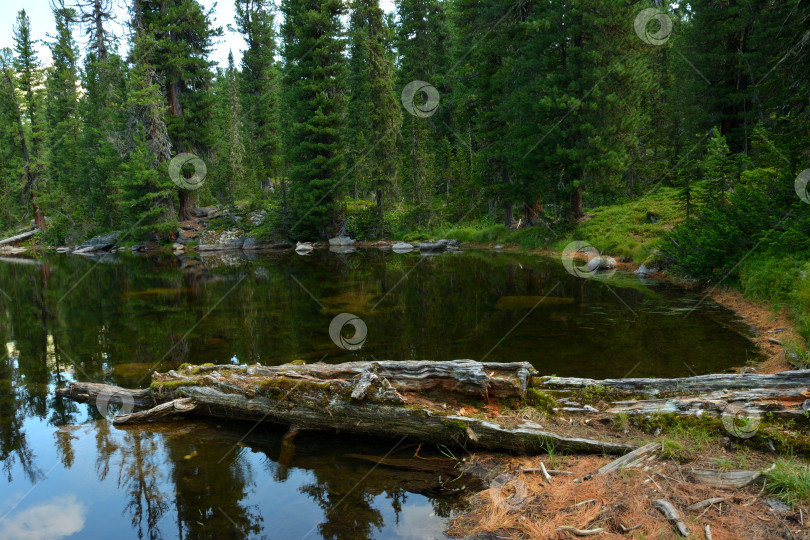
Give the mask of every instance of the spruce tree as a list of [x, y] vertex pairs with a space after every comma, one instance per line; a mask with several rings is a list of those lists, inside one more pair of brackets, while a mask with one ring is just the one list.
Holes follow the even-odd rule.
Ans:
[[89, 200], [88, 184], [79, 172], [83, 153], [80, 146], [81, 126], [78, 109], [79, 102], [78, 49], [72, 37], [72, 28], [75, 24], [76, 12], [71, 9], [56, 9], [54, 13], [56, 28], [55, 40], [49, 44], [53, 60], [52, 66], [48, 70], [46, 81], [45, 119], [48, 126], [48, 156], [47, 171], [48, 183], [43, 194], [47, 205], [53, 213], [57, 211], [74, 215], [74, 219], [81, 219], [86, 211], [85, 203]]
[[[206, 12], [196, 0], [135, 0], [139, 11], [140, 23], [152, 36], [152, 49], [141, 49], [144, 56], [140, 61], [147, 60], [160, 78], [168, 109], [166, 124], [172, 145], [176, 152], [189, 152], [204, 158], [215, 144], [214, 131], [210, 122], [213, 117], [214, 100], [210, 89], [213, 76], [211, 69], [214, 63], [207, 59], [213, 45], [213, 38], [222, 34], [222, 29], [212, 27], [210, 11]], [[194, 202], [191, 191], [179, 189], [178, 217], [182, 220], [189, 219]]]
[[384, 192], [392, 186], [397, 174], [398, 157], [396, 144], [401, 120], [399, 105], [393, 93], [393, 68], [387, 55], [385, 46], [388, 41], [388, 30], [383, 23], [383, 13], [377, 0], [354, 0], [353, 7], [351, 36], [353, 53], [357, 53], [362, 63], [354, 68], [360, 70], [356, 79], [358, 95], [352, 95], [352, 100], [361, 102], [354, 109], [366, 119], [365, 124], [367, 130], [364, 134], [369, 149], [360, 149], [354, 159], [370, 162], [368, 168], [371, 182], [368, 187], [373, 190], [377, 208], [377, 235], [382, 238], [384, 231]]
[[27, 119], [27, 129], [24, 136], [27, 140], [24, 151], [27, 170], [23, 194], [30, 202], [35, 224], [39, 229], [45, 229], [44, 217], [37, 203], [37, 193], [40, 183], [44, 182], [44, 173], [45, 163], [43, 153], [45, 131], [40, 108], [43, 71], [35, 50], [36, 40], [32, 40], [30, 22], [25, 10], [21, 10], [18, 14], [13, 31], [14, 50], [16, 54], [13, 61], [18, 77], [19, 90], [22, 94], [20, 109]]
[[[116, 180], [120, 172], [118, 164], [120, 159], [130, 147], [126, 135], [126, 71], [123, 59], [114, 51], [115, 41], [104, 27], [104, 20], [99, 26], [93, 18], [91, 28], [94, 33], [90, 35], [90, 45], [85, 57], [82, 79], [84, 94], [79, 104], [82, 127], [80, 145], [83, 157], [79, 165], [80, 175], [89, 194], [86, 202], [88, 215], [97, 227], [103, 229], [113, 229], [123, 226], [114, 201]], [[101, 36], [95, 35], [98, 31], [103, 32]]]
[[345, 12], [341, 0], [284, 0], [282, 7], [285, 19], [282, 29], [284, 44], [284, 59], [285, 103], [287, 110], [288, 134], [287, 156], [290, 164], [289, 175], [293, 199], [291, 237], [296, 238], [326, 237], [336, 227], [336, 200], [343, 192], [344, 168], [344, 141], [343, 136], [346, 95], [346, 71], [342, 22], [339, 17]]
[[13, 52], [7, 48], [0, 51], [0, 119], [0, 201], [2, 205], [2, 214], [0, 214], [0, 226], [4, 229], [16, 224], [28, 207], [28, 197], [23, 195], [23, 188], [32, 182], [29, 164], [29, 151], [24, 130], [24, 121], [17, 95], [17, 79], [13, 64]]
[[[400, 177], [404, 188], [416, 207], [417, 226], [427, 225], [430, 219], [432, 198], [436, 181], [436, 149], [440, 147], [438, 134], [452, 121], [449, 112], [449, 85], [445, 83], [449, 74], [449, 50], [450, 34], [444, 11], [444, 4], [436, 0], [397, 0], [395, 4], [397, 9], [398, 23], [396, 29], [397, 71], [396, 88], [399, 95], [411, 81], [424, 81], [438, 89], [442, 101], [438, 110], [431, 116], [417, 116], [406, 112], [402, 114], [400, 149], [401, 158]], [[422, 99], [421, 93], [416, 96], [417, 101]], [[469, 45], [463, 45], [465, 51]]]
[[[224, 70], [219, 70], [219, 74], [214, 84], [215, 92], [217, 99], [217, 114], [220, 143], [217, 147], [216, 158], [215, 176], [212, 187], [214, 194], [222, 207], [232, 207], [237, 197], [249, 196], [245, 180], [247, 172], [245, 168], [245, 151], [242, 120], [243, 116], [241, 106], [237, 78], [237, 71], [235, 67], [232, 53], [228, 54], [228, 67]], [[255, 191], [259, 186], [253, 185]]]
[[280, 70], [276, 63], [277, 39], [272, 10], [273, 4], [267, 0], [236, 0], [236, 27], [247, 43], [247, 49], [243, 52], [239, 81], [245, 138], [246, 165], [249, 169], [256, 187], [263, 191], [269, 188], [271, 179], [279, 179], [283, 174], [284, 157], [282, 145], [280, 103]]

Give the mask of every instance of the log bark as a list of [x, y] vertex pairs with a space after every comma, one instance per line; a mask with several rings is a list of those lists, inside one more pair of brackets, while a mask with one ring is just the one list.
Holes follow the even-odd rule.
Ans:
[[810, 398], [810, 387], [794, 389], [757, 389], [741, 391], [719, 391], [693, 396], [676, 396], [658, 399], [615, 401], [605, 412], [612, 414], [631, 414], [676, 413], [687, 415], [708, 414], [712, 416], [722, 416], [731, 403], [745, 411], [746, 416], [762, 416], [766, 414], [784, 418], [802, 418], [805, 413], [805, 401]]
[[[278, 366], [248, 366], [247, 375], [261, 375], [271, 377], [286, 377], [323, 380], [352, 378], [365, 372], [370, 372], [386, 379], [398, 392], [424, 392], [436, 390], [469, 396], [524, 397], [529, 380], [537, 371], [527, 362], [503, 363], [483, 363], [471, 360], [456, 360], [444, 362], [424, 361], [395, 361], [351, 362], [339, 364], [318, 363], [297, 365], [289, 364]], [[200, 366], [199, 371], [237, 371], [244, 368], [232, 365]], [[184, 374], [176, 373], [178, 377]]]

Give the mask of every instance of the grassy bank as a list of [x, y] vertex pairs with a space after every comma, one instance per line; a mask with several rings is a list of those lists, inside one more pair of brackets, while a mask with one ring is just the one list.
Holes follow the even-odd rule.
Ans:
[[677, 198], [675, 188], [661, 187], [646, 196], [627, 203], [588, 209], [589, 218], [573, 226], [559, 224], [551, 228], [541, 226], [519, 229], [509, 229], [501, 225], [491, 225], [479, 226], [471, 225], [439, 227], [428, 231], [417, 231], [401, 235], [404, 240], [419, 240], [431, 238], [456, 238], [464, 242], [480, 244], [493, 244], [518, 247], [525, 249], [549, 249], [560, 252], [570, 241], [579, 240], [588, 242], [603, 252], [640, 263], [654, 253], [662, 237], [684, 218], [685, 213]]

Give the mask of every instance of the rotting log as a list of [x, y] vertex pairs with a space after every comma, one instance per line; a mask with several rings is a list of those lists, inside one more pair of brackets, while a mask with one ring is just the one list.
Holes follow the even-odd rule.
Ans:
[[[398, 392], [423, 392], [436, 390], [467, 395], [502, 397], [525, 397], [526, 389], [530, 378], [538, 372], [527, 362], [501, 363], [483, 363], [467, 359], [442, 362], [426, 361], [392, 361], [352, 362], [337, 364], [316, 363], [312, 364], [286, 364], [279, 366], [249, 366], [246, 370], [246, 375], [257, 375], [319, 380], [346, 379], [369, 372], [386, 379]], [[242, 371], [243, 367], [231, 365], [193, 366], [194, 372], [227, 371]]]
[[[810, 370], [797, 370], [768, 375], [751, 374], [720, 374], [671, 379], [632, 378], [626, 379], [606, 379], [602, 380], [564, 377], [533, 377], [532, 386], [555, 396], [576, 396], [577, 392], [592, 387], [602, 388], [609, 404], [607, 408], [601, 411], [590, 406], [578, 407], [560, 407], [567, 412], [630, 414], [674, 413], [686, 415], [702, 415], [721, 416], [727, 413], [732, 404], [746, 416], [770, 415], [774, 417], [801, 418], [810, 407]], [[560, 398], [560, 402], [568, 403], [570, 399]]]
[[650, 378], [595, 379], [583, 378], [549, 376], [535, 377], [534, 385], [540, 389], [559, 390], [583, 389], [590, 386], [601, 386], [618, 391], [624, 391], [631, 394], [642, 394], [652, 396], [669, 393], [705, 392], [762, 388], [779, 389], [786, 389], [810, 386], [810, 369], [787, 371], [769, 375], [763, 375], [751, 373], [739, 374], [712, 374], [689, 377], [664, 379]]
[[[467, 361], [456, 362], [379, 362], [340, 364], [285, 365], [273, 368], [258, 366], [185, 366], [177, 372], [155, 373], [149, 390], [129, 390], [93, 383], [70, 383], [68, 387], [56, 391], [59, 395], [85, 402], [107, 396], [112, 403], [129, 400], [137, 407], [156, 407], [183, 398], [181, 413], [194, 404], [193, 414], [296, 426], [303, 430], [341, 431], [391, 437], [408, 437], [414, 440], [475, 448], [523, 453], [538, 453], [550, 450], [590, 453], [623, 454], [635, 449], [635, 445], [566, 436], [547, 431], [532, 421], [510, 419], [508, 426], [492, 420], [462, 416], [427, 397], [425, 392], [439, 391], [448, 397], [495, 395], [508, 398], [521, 398], [533, 368], [525, 363], [504, 364]], [[148, 412], [140, 417], [128, 416], [127, 424], [139, 419], [148, 420], [156, 416]]]
[[[334, 430], [392, 437], [410, 437], [414, 440], [521, 453], [535, 453], [553, 450], [623, 454], [636, 450], [635, 445], [574, 437], [548, 431], [538, 424], [524, 418], [470, 416], [466, 410], [487, 399], [525, 400], [528, 385], [557, 397], [563, 393], [576, 400], [576, 391], [592, 386], [605, 387], [605, 398], [597, 407], [581, 408], [586, 414], [640, 414], [663, 413], [724, 415], [732, 403], [747, 416], [766, 413], [790, 418], [804, 414], [810, 395], [810, 370], [793, 371], [770, 375], [711, 375], [677, 379], [609, 379], [605, 380], [538, 377], [529, 363], [483, 363], [467, 360], [441, 362], [378, 361], [337, 364], [288, 364], [279, 366], [185, 365], [165, 373], [155, 373], [149, 389], [131, 390], [95, 383], [72, 383], [56, 393], [83, 402], [104, 398], [107, 402], [130, 404], [139, 409], [150, 409], [180, 399], [185, 400], [157, 410], [141, 412], [116, 420], [118, 424], [153, 420], [166, 415], [191, 414], [288, 425], [303, 430]], [[651, 399], [628, 399], [640, 394]]]
[[730, 404], [734, 404], [740, 410], [745, 412], [744, 416], [761, 416], [768, 414], [774, 417], [799, 418], [805, 415], [806, 408], [805, 403], [810, 397], [810, 387], [795, 389], [756, 389], [741, 391], [718, 391], [695, 396], [676, 396], [658, 399], [614, 401], [605, 412], [612, 414], [632, 414], [675, 413], [687, 415], [708, 414], [712, 416], [721, 416], [727, 411]]

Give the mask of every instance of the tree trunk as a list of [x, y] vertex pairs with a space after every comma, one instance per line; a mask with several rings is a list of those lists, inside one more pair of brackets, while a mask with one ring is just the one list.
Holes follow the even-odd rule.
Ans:
[[376, 204], [377, 208], [378, 228], [378, 237], [383, 239], [384, 235], [384, 219], [383, 198], [383, 194], [381, 189], [376, 189]]
[[193, 193], [185, 190], [179, 190], [179, 200], [178, 217], [179, 221], [185, 221], [193, 218], [192, 210], [194, 207], [194, 202]]
[[583, 218], [584, 214], [582, 206], [582, 190], [581, 186], [576, 186], [572, 193], [571, 203], [572, 209], [573, 218], [578, 219]]
[[507, 228], [512, 228], [513, 224], [513, 213], [512, 204], [508, 202], [504, 202], [504, 226]]

